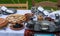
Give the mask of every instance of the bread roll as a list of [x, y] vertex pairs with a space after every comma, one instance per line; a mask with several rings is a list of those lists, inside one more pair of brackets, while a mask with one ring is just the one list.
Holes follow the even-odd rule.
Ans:
[[0, 28], [2, 28], [6, 26], [7, 24], [8, 26], [8, 21], [6, 19], [0, 18]]

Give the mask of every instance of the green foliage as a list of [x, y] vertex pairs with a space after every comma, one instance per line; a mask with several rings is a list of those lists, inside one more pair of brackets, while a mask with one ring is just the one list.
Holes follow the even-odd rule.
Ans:
[[52, 9], [57, 10], [59, 8], [48, 7], [47, 6], [43, 8], [46, 9], [51, 10]]
[[[14, 3], [18, 3], [18, 0], [0, 0], [0, 4], [5, 4], [12, 3], [16, 2]], [[24, 3], [28, 0], [19, 0], [20, 3]]]
[[[29, 3], [28, 6], [29, 4], [29, 10], [32, 6], [32, 0], [4, 0], [0, 0], [0, 4], [8, 4], [13, 3], [11, 4], [18, 3], [16, 4], [21, 3], [26, 3], [26, 1], [30, 2]], [[36, 3], [43, 1], [48, 1], [57, 2], [57, 0], [35, 0]], [[48, 7], [48, 9], [49, 9], [49, 8]]]

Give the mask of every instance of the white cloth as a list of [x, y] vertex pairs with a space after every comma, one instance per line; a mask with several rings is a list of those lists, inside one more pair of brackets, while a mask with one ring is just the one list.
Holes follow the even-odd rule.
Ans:
[[[17, 10], [17, 13], [15, 14], [22, 14], [23, 15], [27, 13], [31, 13], [31, 10]], [[3, 15], [1, 16], [0, 17], [1, 18], [5, 18], [9, 15]]]
[[[25, 28], [21, 30], [17, 31], [11, 30], [9, 26], [5, 29], [7, 30], [0, 30], [0, 36], [24, 36], [24, 34]], [[17, 10], [17, 13], [15, 14], [23, 14], [24, 15], [26, 13], [31, 13], [31, 10]], [[52, 14], [59, 13], [60, 15], [60, 11], [56, 12], [58, 11], [51, 13], [49, 15], [49, 16], [52, 17], [51, 15], [52, 15], [55, 16]], [[1, 16], [0, 17], [1, 18], [5, 18], [9, 15], [3, 15]], [[53, 17], [53, 19], [54, 18], [56, 17]]]
[[[0, 36], [24, 36], [24, 34], [25, 28], [21, 30], [17, 31], [11, 30], [8, 24], [8, 28], [7, 26], [6, 30], [0, 30]], [[26, 13], [31, 13], [31, 11], [29, 10], [17, 10], [17, 13], [15, 14], [23, 14], [24, 15]], [[1, 18], [5, 18], [9, 15], [3, 15], [1, 16], [0, 17]]]
[[60, 16], [60, 10], [56, 10], [58, 11], [55, 11], [49, 14], [48, 17], [52, 17], [50, 18], [55, 19], [55, 14], [59, 14]]

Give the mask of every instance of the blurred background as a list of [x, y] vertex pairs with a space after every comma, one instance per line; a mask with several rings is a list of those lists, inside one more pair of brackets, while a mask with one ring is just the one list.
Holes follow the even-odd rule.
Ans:
[[[26, 3], [26, 1], [28, 1], [28, 9], [31, 9], [32, 5], [32, 0], [4, 0], [0, 0], [0, 4], [17, 4], [22, 3]], [[55, 3], [59, 0], [34, 0], [36, 4], [37, 3], [44, 1], [48, 1], [55, 2]], [[46, 9], [51, 9], [51, 7], [43, 7]], [[56, 10], [58, 8], [52, 8]]]

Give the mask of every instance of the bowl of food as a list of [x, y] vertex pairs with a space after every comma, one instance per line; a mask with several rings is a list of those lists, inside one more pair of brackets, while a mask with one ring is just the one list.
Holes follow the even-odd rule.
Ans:
[[17, 24], [12, 24], [10, 27], [10, 29], [15, 30], [21, 30], [25, 27], [23, 26], [25, 25], [21, 24], [15, 23]]

